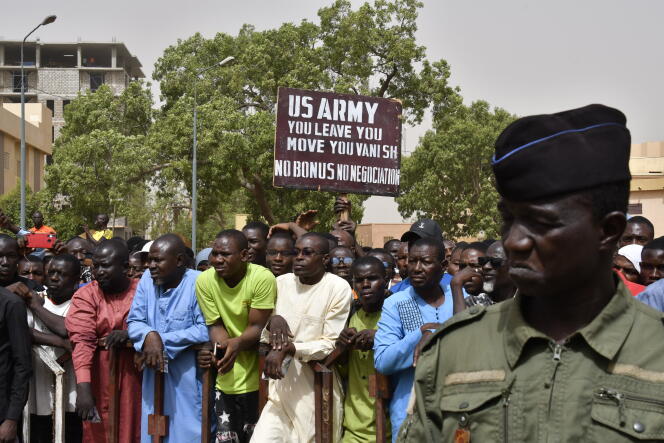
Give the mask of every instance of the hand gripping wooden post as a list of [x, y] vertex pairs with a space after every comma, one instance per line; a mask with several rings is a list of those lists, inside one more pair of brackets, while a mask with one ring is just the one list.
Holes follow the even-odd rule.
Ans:
[[[210, 443], [214, 441], [212, 434], [212, 422], [214, 415], [213, 413], [214, 409], [213, 400], [214, 396], [211, 394], [214, 392], [216, 377], [216, 371], [213, 364], [208, 368], [202, 368], [202, 409], [201, 414], [202, 418], [201, 423], [201, 443]], [[212, 351], [212, 347], [210, 342], [193, 345], [192, 347], [196, 352], [205, 349]]]

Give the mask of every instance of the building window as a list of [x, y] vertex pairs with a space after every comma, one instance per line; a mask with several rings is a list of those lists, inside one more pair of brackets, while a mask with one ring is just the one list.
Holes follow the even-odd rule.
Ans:
[[642, 203], [632, 203], [628, 204], [628, 211], [627, 209], [628, 214], [633, 215], [639, 215], [643, 213], [642, 210]]
[[26, 93], [28, 89], [28, 82], [27, 73], [24, 73], [23, 77], [21, 77], [21, 72], [19, 71], [14, 71], [13, 73], [12, 71], [12, 76], [13, 92], [18, 93], [22, 92], [21, 91], [21, 79], [23, 78], [24, 86]]
[[100, 86], [104, 84], [104, 74], [102, 73], [90, 73], [90, 91], [95, 92]]
[[54, 113], [54, 100], [46, 100], [46, 104], [47, 108], [51, 111], [53, 117]]

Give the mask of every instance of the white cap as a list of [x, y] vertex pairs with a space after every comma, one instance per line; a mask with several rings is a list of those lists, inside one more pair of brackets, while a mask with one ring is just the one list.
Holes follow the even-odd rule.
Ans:
[[154, 242], [155, 241], [149, 241], [142, 247], [141, 252], [144, 252], [149, 253], [150, 248]]

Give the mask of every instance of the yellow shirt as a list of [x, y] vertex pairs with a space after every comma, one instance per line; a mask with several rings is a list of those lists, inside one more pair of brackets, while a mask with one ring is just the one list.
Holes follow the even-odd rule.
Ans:
[[[111, 239], [113, 235], [113, 231], [109, 229], [105, 229], [107, 230], [98, 230], [100, 231], [95, 230], [91, 230], [89, 231], [92, 237], [95, 241], [98, 241], [103, 237], [107, 239]], [[86, 238], [87, 238], [86, 234], [84, 233], [79, 235], [79, 237]]]

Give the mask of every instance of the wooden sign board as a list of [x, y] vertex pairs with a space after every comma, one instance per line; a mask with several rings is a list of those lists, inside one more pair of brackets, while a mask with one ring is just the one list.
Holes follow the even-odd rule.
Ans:
[[276, 187], [391, 196], [398, 196], [400, 177], [401, 141], [401, 121], [402, 107], [400, 102], [391, 99], [286, 88], [279, 88], [274, 156], [274, 170], [273, 183]]

